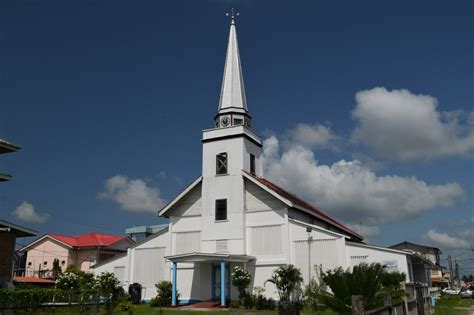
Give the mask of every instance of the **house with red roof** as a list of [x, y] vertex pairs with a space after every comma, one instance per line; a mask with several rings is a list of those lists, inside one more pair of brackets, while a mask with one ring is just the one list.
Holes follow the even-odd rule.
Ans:
[[135, 243], [132, 239], [127, 236], [119, 236], [97, 233], [89, 233], [77, 236], [69, 236], [54, 234], [47, 234], [32, 242], [20, 250], [27, 253], [25, 272], [25, 276], [39, 278], [48, 278], [52, 277], [53, 261], [59, 259], [60, 266], [63, 271], [70, 265], [74, 265], [82, 271], [89, 271], [90, 266], [103, 260], [108, 259], [124, 252]]
[[[133, 283], [141, 283], [144, 300], [149, 299], [156, 295], [155, 284], [163, 280], [172, 280], [173, 304], [212, 300], [222, 305], [231, 299], [239, 298], [237, 290], [230, 282], [231, 274], [235, 267], [245, 268], [251, 275], [251, 287], [264, 287], [266, 297], [278, 298], [275, 286], [266, 282], [277, 268], [291, 264], [300, 269], [305, 284], [317, 277], [320, 272], [340, 267], [346, 269], [364, 262], [379, 262], [392, 271], [401, 271], [408, 275], [407, 252], [364, 244], [362, 236], [341, 221], [264, 177], [263, 161], [264, 157], [262, 140], [252, 128], [252, 118], [248, 109], [245, 94], [235, 24], [232, 19], [219, 104], [212, 128], [202, 131], [202, 171], [200, 176], [158, 212], [159, 217], [168, 218], [169, 226], [139, 242], [123, 254], [93, 266], [95, 273], [113, 272], [126, 288]], [[274, 180], [282, 183], [285, 178]]]

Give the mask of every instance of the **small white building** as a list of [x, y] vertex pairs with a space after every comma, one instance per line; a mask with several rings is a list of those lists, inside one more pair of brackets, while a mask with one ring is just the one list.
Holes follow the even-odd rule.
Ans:
[[[389, 269], [401, 271], [408, 275], [406, 252], [365, 245], [361, 236], [324, 212], [264, 178], [262, 162], [262, 143], [260, 138], [251, 128], [251, 116], [247, 107], [234, 19], [232, 18], [220, 100], [214, 128], [203, 131], [202, 143], [203, 147], [202, 174], [181, 193], [159, 212], [159, 216], [169, 218], [169, 227], [129, 248], [127, 253], [95, 266], [96, 273], [105, 271], [114, 272], [126, 288], [135, 281], [143, 286], [144, 299], [148, 300], [156, 295], [155, 283], [164, 280], [171, 280], [174, 288], [179, 291], [179, 303], [216, 299], [223, 304], [230, 298], [235, 299], [239, 293], [230, 285], [230, 272], [235, 265], [244, 266], [252, 275], [251, 287], [262, 286], [276, 268], [289, 264], [297, 266], [302, 272], [305, 282], [314, 277], [320, 268], [326, 270], [338, 267], [348, 268], [361, 262], [378, 262], [386, 264]], [[272, 284], [267, 284], [265, 294], [274, 298], [278, 297]]]

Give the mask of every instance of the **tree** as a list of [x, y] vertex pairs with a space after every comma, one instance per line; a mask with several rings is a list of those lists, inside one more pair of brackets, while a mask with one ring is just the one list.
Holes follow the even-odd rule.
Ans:
[[59, 259], [55, 258], [53, 262], [52, 273], [52, 277], [55, 281], [57, 279], [62, 272], [62, 270], [60, 266]]
[[232, 285], [236, 287], [238, 289], [239, 293], [239, 299], [242, 299], [241, 300], [245, 297], [247, 288], [251, 282], [251, 277], [249, 272], [238, 266], [235, 266], [233, 271], [231, 275], [232, 283]]
[[95, 287], [101, 297], [105, 299], [105, 304], [107, 313], [111, 313], [112, 310], [118, 300], [124, 295], [124, 291], [119, 280], [115, 276], [113, 273], [107, 272], [102, 272], [101, 274], [96, 276], [96, 283]]

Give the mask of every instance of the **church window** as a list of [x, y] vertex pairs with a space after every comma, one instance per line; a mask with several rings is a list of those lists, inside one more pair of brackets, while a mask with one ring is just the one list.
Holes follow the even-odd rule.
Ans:
[[227, 174], [228, 173], [227, 166], [227, 153], [221, 153], [216, 156], [216, 174], [219, 175]]
[[218, 199], [220, 200], [216, 200], [215, 211], [215, 219], [216, 221], [220, 221], [227, 220], [227, 199]]
[[234, 125], [242, 125], [243, 123], [243, 119], [241, 119], [235, 118], [234, 121]]
[[250, 172], [251, 174], [255, 174], [255, 156], [252, 154], [250, 154]]

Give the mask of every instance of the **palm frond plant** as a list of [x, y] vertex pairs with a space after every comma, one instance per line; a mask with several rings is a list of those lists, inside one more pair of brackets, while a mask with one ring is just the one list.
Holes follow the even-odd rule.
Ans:
[[264, 286], [268, 282], [274, 284], [277, 290], [279, 297], [280, 301], [279, 314], [299, 314], [299, 302], [301, 295], [301, 284], [303, 280], [300, 270], [292, 265], [286, 265], [279, 268], [275, 270], [270, 279], [266, 280]]
[[340, 314], [352, 314], [352, 295], [363, 295], [364, 305], [367, 310], [380, 306], [381, 301], [380, 297], [382, 293], [387, 292], [383, 289], [389, 289], [388, 284], [392, 284], [405, 277], [403, 274], [391, 275], [387, 272], [381, 264], [376, 263], [368, 264], [363, 263], [353, 267], [352, 272], [348, 269], [344, 270], [340, 267], [323, 273], [322, 278], [324, 282], [330, 289], [331, 293], [327, 292], [322, 292], [320, 300], [327, 306]]

